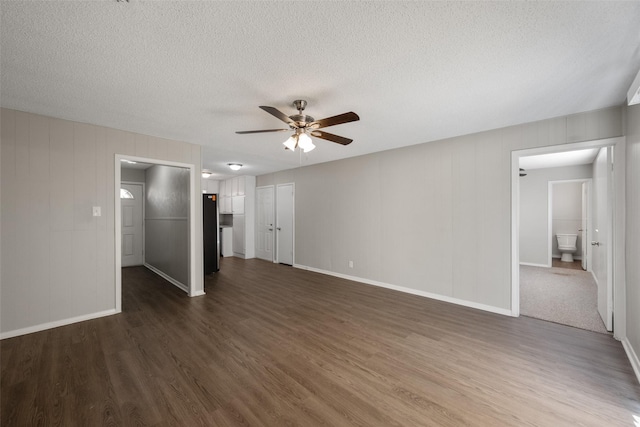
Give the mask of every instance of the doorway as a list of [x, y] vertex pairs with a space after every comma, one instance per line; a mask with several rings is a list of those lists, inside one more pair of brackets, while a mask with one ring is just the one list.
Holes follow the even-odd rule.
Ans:
[[276, 203], [276, 262], [283, 264], [290, 265], [294, 265], [294, 183], [282, 184], [277, 186]]
[[[548, 235], [549, 255], [548, 266], [564, 267], [566, 263], [567, 269], [569, 264], [561, 261], [562, 253], [558, 247], [558, 235], [575, 236], [575, 251], [571, 252], [571, 256], [584, 271], [591, 271], [591, 250], [588, 244], [592, 226], [591, 221], [591, 212], [592, 208], [590, 204], [592, 183], [592, 177], [579, 179], [555, 180], [548, 181], [548, 222], [549, 228]], [[584, 166], [593, 169], [593, 162]]]
[[143, 220], [144, 214], [144, 183], [128, 182], [123, 181], [120, 192], [121, 206], [122, 258], [122, 267], [139, 266], [144, 264], [144, 224]]
[[[624, 272], [624, 261], [613, 257], [614, 253], [623, 253], [624, 239], [623, 221], [614, 221], [616, 212], [623, 212], [624, 206], [624, 138], [611, 138], [611, 139], [522, 150], [512, 152], [512, 315], [520, 316], [521, 291], [520, 272], [521, 261], [528, 256], [527, 249], [522, 247], [521, 237], [528, 232], [521, 229], [521, 219], [531, 213], [527, 209], [521, 207], [520, 183], [523, 178], [520, 173], [520, 160], [526, 157], [557, 153], [565, 153], [594, 148], [598, 149], [598, 153], [608, 153], [609, 166], [599, 167], [593, 162], [594, 180], [593, 188], [597, 186], [595, 175], [598, 169], [605, 171], [602, 179], [609, 190], [606, 196], [606, 202], [600, 201], [608, 213], [605, 219], [601, 218], [601, 224], [608, 223], [610, 231], [606, 246], [601, 244], [599, 253], [606, 261], [606, 279], [598, 282], [598, 305], [604, 307], [604, 311], [599, 310], [607, 329], [611, 331], [615, 322], [614, 336], [625, 332], [617, 328], [624, 323], [624, 310], [613, 310], [614, 306], [624, 308], [624, 294], [615, 290], [624, 290], [623, 275], [612, 274], [618, 271]], [[597, 228], [600, 234], [605, 227], [598, 227], [594, 216], [593, 225], [588, 230], [587, 236]], [[539, 267], [547, 267], [549, 253], [545, 255], [539, 263]], [[594, 213], [598, 204], [594, 197], [591, 212]], [[551, 233], [545, 230], [542, 234], [546, 240]], [[614, 148], [617, 155], [616, 162], [612, 162]], [[593, 264], [595, 264], [596, 252], [594, 248]], [[551, 253], [552, 247], [548, 244], [547, 248]], [[614, 301], [613, 295], [621, 295]], [[587, 269], [589, 264], [587, 251]], [[597, 277], [595, 270], [593, 276]], [[612, 322], [615, 315], [616, 321]]]
[[[201, 199], [196, 191], [196, 165], [140, 157], [116, 154], [114, 161], [114, 205], [115, 267], [115, 300], [116, 312], [122, 312], [122, 211], [120, 193], [122, 181], [122, 162], [137, 163], [144, 163], [154, 166], [166, 166], [178, 168], [185, 171], [187, 178], [187, 206], [184, 215], [185, 228], [184, 250], [187, 268], [184, 290], [190, 297], [204, 295], [203, 283], [204, 281], [202, 268], [197, 268], [202, 259], [202, 253], [197, 250], [201, 240], [197, 239], [197, 227], [201, 231], [201, 221], [196, 220], [198, 213], [202, 208]], [[176, 218], [165, 217], [166, 221], [178, 220], [182, 221], [183, 217]], [[196, 254], [201, 254], [199, 259]]]
[[274, 187], [273, 185], [256, 188], [256, 257], [262, 259], [272, 262], [274, 261], [274, 242], [273, 238], [274, 232]]

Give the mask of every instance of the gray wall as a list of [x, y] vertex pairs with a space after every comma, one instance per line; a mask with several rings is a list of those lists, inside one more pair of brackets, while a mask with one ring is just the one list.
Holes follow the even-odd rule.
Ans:
[[[548, 183], [551, 181], [592, 178], [592, 169], [591, 165], [577, 166], [526, 170], [527, 176], [519, 178], [520, 192], [520, 263], [548, 266], [549, 261], [548, 228]], [[557, 254], [557, 243], [552, 241], [553, 247]]]
[[627, 107], [626, 136], [626, 229], [626, 333], [629, 345], [634, 349], [636, 355], [640, 355], [640, 105]]
[[123, 166], [121, 169], [121, 181], [134, 182], [139, 182], [144, 183], [146, 179], [145, 176], [145, 170], [141, 169], [133, 169], [127, 168]]
[[[195, 165], [200, 171], [201, 159], [201, 146], [6, 109], [1, 109], [1, 215], [1, 238], [0, 332], [4, 336], [19, 334], [93, 317], [113, 313], [116, 307], [115, 294], [115, 153]], [[196, 270], [202, 271], [202, 245], [196, 245]], [[92, 206], [101, 206], [102, 216], [92, 217]], [[196, 277], [196, 290], [202, 290], [201, 277]], [[200, 179], [196, 179], [196, 192], [200, 192]], [[201, 201], [197, 200], [197, 212], [201, 211]], [[201, 235], [201, 224], [197, 231]]]
[[145, 262], [188, 288], [189, 272], [189, 173], [187, 169], [167, 166], [155, 165], [146, 170], [145, 227]]
[[[511, 202], [511, 151], [515, 150], [621, 136], [623, 132], [622, 108], [607, 109], [505, 128], [277, 173], [260, 176], [256, 185], [261, 186], [295, 181], [295, 260], [298, 265], [395, 286], [501, 312], [509, 311], [511, 303], [510, 228]], [[348, 260], [354, 260], [354, 268], [348, 268]], [[368, 141], [354, 141], [364, 145]]]

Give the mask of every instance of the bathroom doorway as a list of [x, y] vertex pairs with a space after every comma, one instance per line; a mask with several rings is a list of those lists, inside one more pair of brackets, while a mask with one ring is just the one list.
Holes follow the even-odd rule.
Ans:
[[583, 184], [587, 191], [585, 203], [589, 198], [589, 192], [595, 159], [600, 149], [594, 148], [559, 154], [565, 159], [559, 159], [554, 155], [524, 157], [520, 158], [520, 167], [526, 171], [526, 176], [520, 177], [521, 222], [520, 257], [521, 315], [603, 333], [608, 332], [597, 311], [597, 285], [591, 272], [581, 270], [581, 259], [588, 259], [589, 251], [583, 249], [582, 242], [588, 239], [589, 226], [583, 226], [583, 210], [588, 222], [590, 209], [583, 209]]
[[[589, 259], [591, 251], [586, 242], [590, 242], [591, 218], [591, 207], [589, 203], [591, 199], [592, 177], [584, 178], [548, 181], [548, 221], [549, 227], [548, 234], [549, 254], [548, 267], [575, 269], [579, 268], [585, 271], [590, 271], [591, 263]], [[578, 174], [587, 175], [592, 175], [593, 163], [597, 154], [597, 149], [594, 157], [584, 159], [591, 162], [586, 164], [586, 170], [580, 171], [581, 168], [563, 168]], [[567, 250], [559, 249], [559, 236], [565, 240], [571, 248]], [[561, 260], [564, 254], [565, 259]]]
[[[614, 283], [614, 269], [618, 272], [623, 265], [622, 261], [613, 259], [614, 250], [619, 251], [624, 242], [623, 223], [613, 220], [617, 210], [624, 206], [624, 137], [612, 139], [516, 151], [512, 152], [512, 310], [514, 315], [526, 314], [522, 308], [524, 295], [524, 282], [533, 278], [547, 281], [551, 292], [563, 289], [553, 283], [557, 280], [570, 278], [575, 275], [585, 276], [595, 284], [591, 306], [591, 317], [605, 331], [613, 331], [613, 289], [624, 289], [620, 276]], [[553, 267], [554, 255], [559, 257], [553, 222], [553, 191], [560, 192], [560, 181], [576, 181], [573, 198], [580, 200], [580, 210], [587, 209], [586, 219], [583, 214], [562, 217], [575, 229], [572, 234], [580, 235], [575, 258], [585, 259], [587, 271], [568, 269]], [[520, 161], [536, 157], [540, 160], [548, 160], [555, 156], [559, 158], [592, 149], [591, 158], [572, 165], [560, 162], [537, 167], [527, 166]], [[524, 197], [524, 187], [529, 186], [537, 179], [543, 182], [543, 186], [537, 185], [537, 200]], [[552, 295], [542, 300], [542, 307], [549, 306], [561, 297]], [[623, 324], [624, 311], [616, 311], [616, 325]], [[570, 300], [568, 306], [577, 306], [577, 298], [564, 296]], [[621, 298], [615, 301], [616, 307], [625, 304]], [[547, 320], [570, 324], [561, 318]], [[612, 162], [614, 147], [616, 151], [616, 163]], [[565, 314], [566, 310], [560, 308], [558, 312]], [[587, 225], [585, 234], [584, 221], [592, 225]], [[543, 221], [530, 221], [537, 217]], [[573, 213], [578, 208], [573, 204]], [[537, 171], [546, 167], [547, 171]]]

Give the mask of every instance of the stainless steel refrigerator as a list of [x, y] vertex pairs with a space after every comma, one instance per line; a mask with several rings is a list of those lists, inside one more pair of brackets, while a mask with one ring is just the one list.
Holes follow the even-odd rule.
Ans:
[[220, 253], [220, 235], [219, 216], [217, 198], [217, 194], [203, 194], [203, 224], [204, 274], [207, 275], [219, 271]]

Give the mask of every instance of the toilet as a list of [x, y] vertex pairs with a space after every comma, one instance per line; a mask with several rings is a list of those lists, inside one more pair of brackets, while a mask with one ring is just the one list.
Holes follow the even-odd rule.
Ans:
[[557, 238], [558, 248], [561, 254], [561, 261], [566, 262], [574, 262], [573, 254], [577, 249], [576, 245], [577, 239], [577, 234], [557, 234], [556, 236]]

